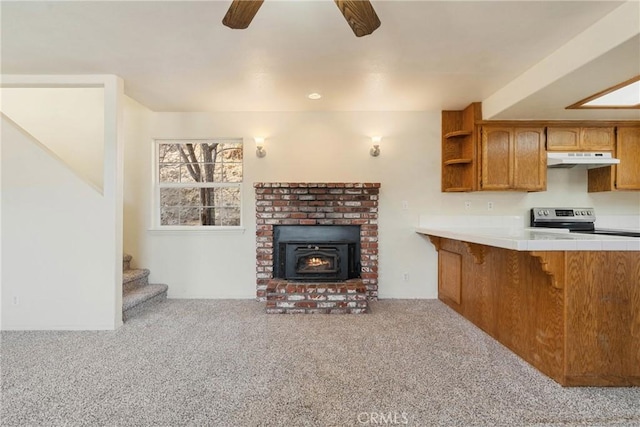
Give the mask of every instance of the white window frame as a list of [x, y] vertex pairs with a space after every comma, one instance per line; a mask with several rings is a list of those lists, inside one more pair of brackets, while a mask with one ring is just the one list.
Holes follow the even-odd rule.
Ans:
[[[244, 232], [245, 228], [243, 224], [243, 182], [237, 182], [221, 183], [215, 182], [211, 183], [207, 182], [203, 183], [161, 183], [159, 174], [160, 164], [158, 156], [159, 154], [159, 145], [164, 144], [188, 143], [189, 142], [196, 143], [208, 141], [218, 141], [223, 142], [236, 141], [242, 144], [243, 154], [244, 154], [244, 138], [227, 138], [213, 137], [211, 138], [153, 138], [152, 161], [152, 179], [153, 193], [151, 211], [152, 214], [150, 231], [175, 232], [204, 232], [208, 233], [215, 232]], [[239, 188], [240, 198], [240, 225], [236, 226], [200, 225], [161, 225], [161, 217], [160, 192], [161, 188]], [[242, 164], [243, 170], [243, 181], [244, 179], [244, 155]]]

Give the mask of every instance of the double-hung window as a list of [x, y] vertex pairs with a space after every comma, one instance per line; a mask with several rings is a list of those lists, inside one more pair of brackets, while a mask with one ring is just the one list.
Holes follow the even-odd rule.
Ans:
[[243, 176], [243, 158], [242, 139], [214, 139], [193, 139], [177, 140], [159, 139], [155, 140], [155, 181], [156, 195], [155, 224], [162, 228], [225, 227], [241, 227], [241, 188]]

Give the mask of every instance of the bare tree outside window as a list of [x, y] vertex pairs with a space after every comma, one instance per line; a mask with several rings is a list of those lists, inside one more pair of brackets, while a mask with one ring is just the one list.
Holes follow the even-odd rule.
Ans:
[[157, 173], [159, 196], [160, 226], [240, 226], [241, 221], [242, 140], [216, 139], [206, 140], [157, 140]]

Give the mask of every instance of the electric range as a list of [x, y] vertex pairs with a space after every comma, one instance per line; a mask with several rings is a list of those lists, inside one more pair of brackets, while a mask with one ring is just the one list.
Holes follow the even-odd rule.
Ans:
[[536, 228], [558, 228], [567, 229], [571, 232], [600, 235], [632, 237], [640, 238], [640, 230], [595, 229], [595, 225], [596, 217], [594, 208], [565, 208], [533, 207], [530, 213], [530, 226]]

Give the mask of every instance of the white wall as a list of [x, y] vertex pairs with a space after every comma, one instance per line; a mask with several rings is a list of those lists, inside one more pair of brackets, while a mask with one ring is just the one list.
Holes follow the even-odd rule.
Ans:
[[60, 87], [58, 88], [0, 88], [0, 110], [58, 156], [79, 175], [102, 191], [104, 169], [103, 165], [104, 155], [104, 88], [68, 88]]
[[2, 268], [2, 329], [113, 329], [115, 325], [113, 312], [114, 300], [114, 273], [110, 261], [113, 257], [113, 247], [105, 243], [114, 239], [109, 235], [108, 220], [108, 203], [102, 195], [81, 179], [59, 159], [14, 123], [2, 116]]
[[[122, 117], [123, 80], [113, 75], [2, 75], [2, 88], [10, 88], [12, 101], [2, 105], [19, 114], [23, 123], [33, 129], [23, 129], [3, 114], [2, 121], [2, 190], [0, 200], [2, 205], [1, 304], [1, 329], [114, 329], [122, 325], [123, 156]], [[33, 137], [34, 133], [43, 136], [55, 134], [59, 155]], [[78, 172], [80, 164], [86, 161], [88, 179]], [[13, 89], [25, 90], [25, 98], [13, 98], [16, 93]], [[41, 90], [50, 94], [40, 97], [34, 93]], [[45, 88], [57, 88], [54, 96]], [[41, 104], [30, 108], [27, 101]], [[85, 142], [94, 148], [84, 151]], [[46, 113], [44, 107], [54, 110]]]
[[[150, 167], [151, 155], [150, 148], [151, 122], [153, 115], [151, 111], [131, 98], [124, 96], [123, 130], [124, 134], [124, 193], [123, 208], [125, 221], [124, 226], [123, 245], [127, 254], [136, 255], [144, 252], [142, 245], [146, 244], [145, 237], [147, 233], [149, 212], [147, 208], [150, 202], [149, 195]], [[139, 263], [139, 259], [133, 259], [133, 264]]]
[[[379, 298], [435, 298], [437, 294], [436, 253], [427, 239], [414, 233], [421, 214], [465, 214], [526, 215], [531, 206], [580, 205], [595, 206], [598, 213], [640, 215], [640, 193], [587, 194], [585, 170], [550, 170], [548, 191], [540, 193], [499, 192], [458, 194], [440, 193], [440, 112], [327, 112], [153, 113], [141, 106], [128, 103], [128, 133], [135, 125], [135, 139], [126, 141], [126, 225], [125, 250], [133, 254], [138, 265], [151, 269], [151, 280], [168, 284], [170, 298], [253, 298], [255, 294], [255, 223], [253, 182], [294, 181], [381, 182], [379, 215], [380, 239]], [[243, 201], [244, 205], [243, 220], [246, 230], [243, 234], [223, 233], [195, 233], [150, 231], [151, 147], [152, 138], [245, 137], [245, 149]], [[373, 134], [383, 136], [380, 158], [369, 157], [370, 138]], [[266, 137], [267, 156], [261, 160], [255, 156], [254, 136]], [[494, 211], [486, 211], [487, 201], [494, 201]], [[473, 202], [470, 211], [463, 210], [466, 200]], [[402, 201], [407, 201], [410, 209], [402, 210]], [[409, 281], [403, 281], [404, 272], [409, 273]]]

